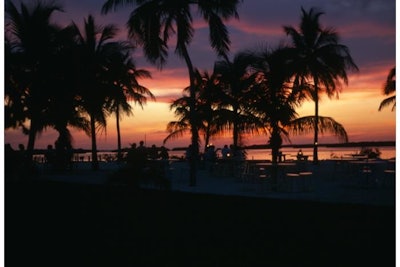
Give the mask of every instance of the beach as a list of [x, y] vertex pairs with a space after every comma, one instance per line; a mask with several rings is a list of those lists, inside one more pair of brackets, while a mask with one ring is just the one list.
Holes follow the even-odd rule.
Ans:
[[[196, 187], [189, 187], [185, 172], [187, 168], [187, 162], [176, 162], [171, 165], [172, 182], [170, 190], [155, 189], [148, 185], [132, 188], [105, 182], [116, 167], [102, 163], [99, 171], [93, 172], [86, 168], [77, 169], [65, 174], [46, 174], [28, 182], [7, 182], [5, 188], [6, 266], [267, 266], [358, 266], [374, 264], [378, 266], [394, 266], [395, 256], [395, 221], [394, 188], [364, 187], [343, 183], [343, 172], [332, 173], [324, 161], [312, 170], [318, 177], [311, 192], [275, 192], [259, 190], [255, 184], [244, 185], [237, 178], [223, 175], [211, 175], [208, 169], [199, 169]], [[329, 176], [323, 177], [323, 172], [329, 172]]]

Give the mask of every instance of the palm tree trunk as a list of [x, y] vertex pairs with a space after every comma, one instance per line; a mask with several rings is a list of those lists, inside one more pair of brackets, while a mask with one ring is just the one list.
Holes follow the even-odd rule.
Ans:
[[25, 158], [26, 162], [23, 164], [28, 164], [27, 167], [32, 162], [33, 156], [34, 146], [37, 132], [36, 125], [34, 118], [32, 118], [30, 124], [30, 128], [28, 137], [28, 141]]
[[234, 120], [233, 125], [233, 145], [235, 149], [238, 147], [239, 133], [238, 110], [239, 109], [235, 106], [233, 109], [234, 118], [232, 119]]
[[117, 105], [116, 112], [116, 119], [117, 137], [117, 160], [120, 161], [122, 160], [121, 145], [120, 127], [119, 118], [119, 108]]
[[199, 152], [199, 136], [197, 126], [197, 116], [195, 108], [195, 75], [193, 65], [189, 56], [186, 46], [184, 46], [182, 50], [183, 56], [187, 65], [188, 69], [189, 76], [190, 82], [190, 101], [189, 105], [190, 111], [190, 119], [189, 119], [191, 127], [191, 142], [192, 148], [191, 150], [192, 154], [190, 157], [190, 179], [189, 186], [196, 186], [197, 161]]
[[209, 145], [210, 139], [210, 131], [209, 127], [210, 128], [208, 124], [206, 131], [206, 133], [204, 137], [205, 142], [204, 147], [204, 152], [205, 152], [208, 145]]
[[95, 119], [93, 115], [90, 115], [91, 134], [92, 144], [92, 170], [94, 170], [94, 171], [99, 169], [99, 165], [97, 155], [97, 151], [96, 134]]
[[278, 127], [276, 123], [273, 123], [273, 128], [271, 136], [270, 142], [272, 153], [272, 160], [271, 177], [272, 187], [275, 191], [277, 189], [278, 177], [278, 161], [279, 151], [282, 144], [282, 140], [279, 133]]
[[315, 90], [314, 94], [315, 110], [314, 129], [314, 134], [313, 153], [313, 162], [314, 164], [318, 164], [318, 133], [319, 129], [318, 129], [319, 109], [318, 89], [318, 78], [314, 77], [314, 90]]

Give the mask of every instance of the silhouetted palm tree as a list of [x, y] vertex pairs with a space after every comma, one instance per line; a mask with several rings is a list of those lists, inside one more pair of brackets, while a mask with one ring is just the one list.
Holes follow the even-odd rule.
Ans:
[[178, 55], [184, 59], [188, 69], [190, 84], [190, 99], [189, 103], [190, 111], [191, 139], [193, 155], [190, 164], [190, 186], [196, 186], [196, 159], [198, 155], [199, 147], [199, 142], [198, 129], [196, 128], [195, 99], [195, 70], [188, 52], [188, 46], [192, 40], [194, 33], [192, 11], [193, 6], [197, 8], [199, 13], [209, 26], [210, 32], [210, 40], [212, 48], [216, 50], [218, 54], [224, 56], [229, 50], [230, 41], [228, 35], [228, 30], [222, 21], [234, 16], [238, 17], [237, 10], [238, 0], [227, 0], [223, 1], [215, 0], [186, 0], [182, 1], [170, 0], [141, 0], [131, 1], [109, 0], [103, 5], [102, 11], [106, 13], [118, 6], [130, 3], [139, 4], [131, 14], [128, 23], [130, 37], [137, 41], [143, 48], [146, 56], [151, 62], [156, 64], [161, 67], [166, 61], [168, 53], [168, 45], [171, 35], [176, 34], [177, 37], [175, 51]]
[[298, 116], [295, 111], [295, 107], [298, 101], [291, 86], [290, 80], [293, 74], [292, 67], [289, 62], [290, 60], [290, 49], [283, 46], [273, 50], [269, 49], [265, 49], [255, 56], [257, 59], [253, 64], [254, 68], [257, 72], [257, 79], [258, 85], [253, 87], [253, 91], [257, 91], [258, 96], [254, 100], [254, 105], [252, 105], [263, 123], [263, 126], [267, 129], [270, 134], [270, 138], [269, 142], [272, 149], [272, 161], [275, 165], [277, 162], [279, 150], [282, 144], [282, 137], [288, 135], [284, 127], [292, 120]]
[[81, 100], [76, 96], [78, 95], [76, 67], [77, 63], [75, 60], [76, 56], [76, 43], [74, 39], [75, 35], [74, 27], [68, 26], [59, 32], [57, 40], [59, 48], [52, 63], [52, 70], [53, 72], [48, 78], [54, 86], [55, 89], [50, 92], [48, 107], [49, 111], [48, 116], [52, 127], [58, 131], [59, 135], [55, 143], [61, 144], [68, 149], [72, 149], [72, 137], [68, 127], [69, 126], [82, 130], [88, 134], [90, 133], [89, 126], [89, 122], [79, 108], [81, 105]]
[[341, 82], [347, 84], [348, 80], [346, 70], [359, 70], [351, 57], [349, 50], [345, 45], [339, 44], [339, 40], [337, 32], [330, 28], [322, 28], [319, 21], [320, 16], [324, 13], [311, 8], [308, 12], [301, 8], [302, 16], [300, 25], [298, 30], [289, 26], [284, 27], [285, 32], [291, 39], [293, 48], [298, 56], [294, 59], [297, 65], [297, 74], [301, 79], [303, 83], [312, 83], [311, 97], [315, 103], [314, 149], [313, 154], [313, 159], [314, 163], [318, 163], [318, 128], [319, 124], [318, 120], [319, 114], [318, 106], [319, 100], [319, 92], [324, 91], [330, 97], [340, 94]]
[[5, 129], [11, 128], [15, 129], [22, 128], [24, 133], [28, 133], [29, 129], [24, 125], [24, 123], [28, 116], [27, 111], [24, 107], [24, 92], [25, 86], [22, 85], [21, 79], [24, 74], [24, 69], [21, 64], [22, 64], [21, 58], [19, 54], [14, 51], [11, 43], [8, 39], [8, 36], [5, 36], [5, 52], [4, 56], [5, 62], [5, 71], [4, 75], [5, 85], [4, 99], [5, 107]]
[[108, 66], [108, 72], [106, 80], [114, 90], [110, 96], [111, 103], [111, 111], [115, 112], [116, 118], [117, 135], [118, 159], [119, 161], [122, 157], [121, 152], [121, 140], [120, 127], [119, 123], [121, 118], [121, 112], [122, 112], [128, 115], [132, 115], [132, 107], [129, 101], [132, 101], [137, 104], [142, 108], [147, 101], [147, 97], [151, 97], [152, 101], [156, 99], [149, 89], [141, 85], [137, 80], [141, 78], [151, 78], [151, 74], [147, 70], [141, 69], [137, 69], [135, 64], [129, 53], [123, 53], [123, 52], [110, 59], [110, 63]]
[[[195, 107], [198, 121], [197, 122], [197, 127], [204, 137], [204, 150], [209, 145], [211, 137], [223, 132], [226, 123], [223, 114], [226, 110], [221, 105], [221, 101], [223, 94], [220, 84], [216, 75], [211, 73], [211, 75], [206, 71], [202, 72], [195, 70], [196, 78], [195, 82], [196, 88], [196, 103]], [[175, 109], [175, 113], [180, 120], [168, 122], [167, 130], [170, 134], [164, 139], [164, 143], [171, 139], [180, 137], [186, 133], [190, 132], [189, 114], [190, 115], [188, 103], [190, 96], [190, 87], [186, 87], [184, 90], [184, 96], [174, 101], [171, 105], [171, 109]]]
[[120, 42], [115, 42], [111, 41], [115, 36], [117, 32], [117, 28], [111, 24], [104, 26], [96, 25], [95, 21], [93, 16], [89, 15], [87, 19], [85, 19], [82, 32], [74, 22], [72, 25], [76, 31], [77, 54], [80, 63], [76, 65], [78, 78], [77, 84], [78, 88], [78, 93], [82, 109], [88, 113], [90, 122], [90, 131], [92, 147], [92, 170], [98, 170], [98, 164], [96, 134], [97, 130], [106, 128], [106, 117], [109, 112], [110, 106], [109, 96], [113, 94], [113, 89], [105, 81], [107, 78], [107, 65], [113, 57], [118, 55], [122, 49], [124, 52], [125, 46]]
[[[291, 53], [291, 49], [284, 47], [279, 47], [273, 50], [266, 49], [256, 56], [258, 59], [253, 66], [257, 74], [257, 84], [252, 90], [255, 94], [254, 101], [252, 107], [269, 133], [270, 137], [269, 141], [272, 151], [272, 161], [273, 165], [272, 172], [273, 185], [277, 183], [277, 164], [280, 149], [284, 138], [290, 141], [289, 134], [305, 134], [315, 127], [315, 117], [304, 117], [298, 118], [298, 114], [295, 111], [295, 107], [301, 104], [302, 99], [302, 95], [298, 92], [295, 84], [292, 80], [293, 74], [293, 65]], [[347, 142], [347, 135], [343, 127], [330, 118], [323, 117], [319, 117], [318, 120], [320, 132], [329, 131], [342, 138]]]
[[[54, 56], [58, 50], [57, 43], [53, 42], [57, 39], [56, 35], [60, 31], [60, 27], [49, 21], [55, 11], [62, 11], [61, 6], [53, 3], [47, 3], [38, 2], [29, 7], [23, 3], [20, 4], [20, 10], [10, 1], [6, 1], [5, 5], [6, 17], [6, 34], [8, 37], [8, 51], [6, 54], [6, 68], [12, 68], [7, 70], [7, 75], [6, 104], [9, 108], [6, 109], [6, 116], [15, 116], [8, 119], [7, 124], [16, 126], [20, 125], [26, 119], [30, 121], [30, 127], [22, 129], [29, 135], [27, 149], [27, 159], [31, 161], [37, 133], [43, 131], [45, 127], [49, 125], [48, 116], [48, 108], [49, 96], [55, 88], [49, 79], [49, 75], [53, 73]], [[17, 111], [20, 107], [24, 111]]]
[[228, 128], [232, 129], [233, 137], [233, 143], [234, 147], [242, 146], [241, 142], [242, 138], [245, 133], [252, 133], [258, 129], [258, 119], [250, 111], [252, 99], [252, 87], [257, 76], [249, 70], [256, 59], [252, 53], [243, 51], [236, 54], [232, 62], [227, 58], [216, 62], [214, 68], [214, 72], [218, 75], [223, 87], [224, 87], [225, 97], [222, 101], [223, 106], [229, 107], [225, 113], [225, 118]]
[[[167, 130], [169, 133], [167, 137], [163, 141], [164, 144], [170, 140], [175, 139], [181, 137], [185, 134], [190, 133], [191, 127], [190, 123], [189, 96], [184, 94], [182, 97], [177, 99], [172, 102], [170, 106], [170, 110], [174, 110], [174, 113], [177, 118], [177, 121], [170, 121], [167, 125]], [[200, 121], [198, 121], [197, 128], [200, 128]]]
[[[383, 91], [384, 95], [388, 95], [387, 96], [395, 93], [396, 89], [395, 82], [395, 67], [394, 67], [390, 70], [383, 88]], [[378, 110], [380, 111], [385, 107], [393, 104], [392, 108], [392, 112], [395, 109], [396, 105], [396, 94], [385, 99], [381, 102]]]

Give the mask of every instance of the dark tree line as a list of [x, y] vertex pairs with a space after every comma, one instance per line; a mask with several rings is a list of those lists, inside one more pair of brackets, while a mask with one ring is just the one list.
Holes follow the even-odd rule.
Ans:
[[[347, 83], [347, 70], [358, 70], [346, 46], [339, 43], [338, 34], [329, 28], [323, 28], [319, 20], [322, 13], [313, 8], [307, 11], [303, 9], [299, 27], [283, 26], [291, 42], [274, 48], [262, 48], [257, 51], [240, 51], [231, 60], [229, 56], [230, 38], [225, 22], [231, 18], [238, 18], [238, 0], [207, 0], [185, 1], [163, 0], [127, 1], [109, 0], [101, 7], [104, 14], [124, 5], [132, 5], [134, 9], [127, 22], [129, 38], [142, 48], [148, 60], [161, 68], [167, 61], [171, 36], [176, 35], [175, 51], [184, 61], [188, 69], [189, 85], [181, 98], [175, 100], [171, 105], [178, 119], [169, 123], [167, 127], [170, 134], [164, 141], [190, 132], [193, 155], [198, 155], [201, 134], [206, 145], [212, 136], [232, 131], [233, 143], [236, 147], [242, 145], [242, 139], [245, 133], [265, 133], [272, 148], [273, 162], [277, 160], [278, 152], [284, 138], [289, 139], [289, 135], [314, 132], [314, 161], [317, 162], [318, 134], [329, 131], [340, 137], [342, 141], [347, 141], [347, 135], [342, 125], [331, 118], [319, 116], [318, 101], [322, 91], [330, 97], [340, 94], [341, 83]], [[93, 168], [97, 169], [97, 154], [96, 133], [107, 126], [107, 117], [112, 113], [116, 114], [118, 136], [120, 112], [131, 114], [132, 109], [127, 100], [133, 100], [141, 105], [146, 103], [147, 97], [154, 98], [150, 91], [138, 83], [138, 78], [151, 77], [149, 72], [137, 69], [129, 53], [133, 48], [129, 42], [117, 42], [113, 40], [118, 30], [112, 25], [98, 26], [91, 14], [86, 18], [81, 28], [75, 22], [63, 29], [50, 21], [52, 14], [62, 10], [59, 5], [40, 3], [30, 9], [22, 3], [19, 9], [10, 1], [6, 1], [6, 69], [5, 73], [6, 81], [5, 101], [6, 127], [20, 127], [29, 135], [28, 150], [32, 153], [36, 134], [51, 126], [58, 131], [60, 140], [70, 144], [71, 138], [68, 127], [77, 127], [92, 136]], [[188, 49], [194, 35], [193, 14], [195, 10], [209, 26], [210, 44], [220, 58], [215, 62], [213, 73], [196, 69], [192, 62]], [[315, 101], [315, 115], [299, 118], [295, 109], [307, 100]], [[190, 184], [196, 185], [196, 157], [191, 157]]]
[[[27, 148], [28, 160], [32, 160], [32, 155], [37, 134], [49, 127], [53, 128], [60, 134], [55, 143], [60, 143], [67, 148], [71, 147], [72, 137], [68, 127], [75, 127], [82, 130], [90, 136], [92, 141], [92, 159], [93, 169], [98, 169], [96, 134], [101, 130], [106, 129], [108, 115], [116, 114], [118, 126], [121, 112], [132, 114], [132, 107], [128, 101], [132, 100], [142, 105], [146, 103], [147, 97], [155, 99], [149, 89], [139, 84], [138, 79], [150, 77], [150, 73], [145, 70], [138, 69], [130, 55], [133, 48], [128, 42], [118, 42], [113, 40], [119, 30], [112, 24], [103, 26], [97, 25], [93, 16], [89, 15], [80, 27], [74, 22], [65, 27], [61, 27], [50, 21], [55, 12], [62, 12], [62, 7], [53, 3], [38, 2], [30, 6], [23, 3], [18, 7], [10, 1], [6, 1], [5, 90], [5, 128], [21, 128], [29, 136]], [[121, 151], [120, 132], [118, 127], [118, 149]]]

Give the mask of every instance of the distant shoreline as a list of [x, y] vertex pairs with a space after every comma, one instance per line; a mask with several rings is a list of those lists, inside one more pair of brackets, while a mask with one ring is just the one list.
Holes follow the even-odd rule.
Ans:
[[[364, 141], [362, 142], [351, 142], [347, 143], [327, 144], [320, 144], [319, 147], [387, 147], [396, 146], [396, 141]], [[282, 146], [282, 148], [311, 148], [314, 146], [311, 144], [287, 144]], [[270, 149], [271, 147], [265, 144], [254, 144], [243, 147], [246, 149]], [[92, 151], [89, 149], [78, 148], [73, 150], [75, 154], [76, 153], [87, 153]], [[187, 149], [187, 147], [175, 147], [168, 150], [172, 151], [183, 151]], [[33, 154], [43, 154], [47, 149], [35, 149]], [[102, 149], [97, 152], [117, 152], [117, 149]], [[127, 148], [123, 148], [122, 151], [127, 151]]]
[[[396, 146], [396, 142], [394, 141], [365, 141], [363, 142], [350, 142], [346, 143], [328, 144], [321, 144], [317, 147], [375, 147], [392, 146]], [[312, 148], [314, 144], [290, 144], [286, 145], [282, 145], [282, 147], [301, 148]], [[244, 148], [249, 149], [265, 149], [272, 148], [268, 145], [251, 145]]]
[[[383, 146], [388, 147], [396, 146], [396, 142], [394, 141], [365, 141], [361, 142], [350, 142], [346, 143], [328, 144], [320, 144], [319, 147], [385, 147]], [[312, 148], [314, 144], [289, 144], [285, 145], [280, 146], [283, 148]], [[255, 145], [250, 145], [243, 147], [246, 149], [268, 149], [272, 148], [268, 145], [266, 144], [253, 144]], [[170, 149], [173, 151], [177, 151], [184, 150], [188, 149], [185, 147], [177, 147]]]

